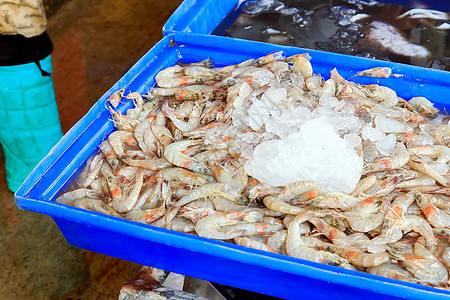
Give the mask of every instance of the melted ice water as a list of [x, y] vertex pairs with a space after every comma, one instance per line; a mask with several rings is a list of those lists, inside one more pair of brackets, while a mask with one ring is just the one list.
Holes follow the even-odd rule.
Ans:
[[[428, 10], [411, 15], [405, 14], [411, 8], [390, 4], [384, 4], [371, 0], [256, 0], [243, 2], [239, 8], [229, 14], [217, 28], [213, 34], [271, 43], [347, 54], [397, 62], [450, 71], [450, 14], [445, 12], [433, 11]], [[418, 13], [423, 14], [419, 17]]]

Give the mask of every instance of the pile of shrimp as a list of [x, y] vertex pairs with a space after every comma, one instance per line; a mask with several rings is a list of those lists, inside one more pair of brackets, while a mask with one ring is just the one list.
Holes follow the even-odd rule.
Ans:
[[[172, 66], [159, 72], [156, 77], [157, 86], [144, 95], [135, 92], [127, 95], [121, 90], [112, 94], [107, 103], [116, 129], [99, 146], [100, 152], [89, 160], [74, 189], [59, 195], [56, 202], [160, 227], [308, 260], [449, 290], [450, 250], [450, 205], [449, 188], [450, 134], [449, 117], [441, 114], [424, 98], [410, 103], [398, 97], [392, 89], [377, 85], [360, 85], [346, 80], [334, 70], [326, 81], [314, 73], [307, 53], [286, 57], [280, 51], [266, 56], [223, 67], [214, 67], [209, 59], [196, 63]], [[271, 83], [258, 78], [260, 73], [273, 73], [273, 80], [295, 79], [296, 83], [288, 85], [288, 94], [292, 102], [309, 108], [320, 107], [319, 98], [324, 94], [338, 98], [342, 108], [350, 111], [365, 124], [370, 124], [379, 115], [395, 119], [407, 127], [407, 133], [397, 133], [397, 148], [391, 157], [383, 157], [369, 141], [364, 141], [357, 150], [364, 162], [362, 176], [354, 191], [349, 194], [330, 192], [314, 181], [297, 181], [284, 186], [270, 186], [248, 175], [243, 166], [247, 158], [243, 157], [235, 136], [224, 134], [233, 121], [232, 117], [240, 91], [244, 84], [252, 89], [244, 102], [262, 94]], [[135, 107], [123, 114], [115, 110], [120, 101], [134, 101]], [[448, 168], [442, 172], [431, 166], [436, 162]], [[243, 131], [252, 132], [250, 126]]]

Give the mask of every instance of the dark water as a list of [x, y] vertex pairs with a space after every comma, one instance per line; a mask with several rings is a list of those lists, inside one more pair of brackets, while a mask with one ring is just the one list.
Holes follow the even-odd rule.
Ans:
[[[450, 20], [445, 21], [450, 15], [446, 12], [434, 13], [437, 19], [425, 18], [398, 17], [407, 12], [410, 8], [398, 5], [378, 3], [374, 1], [342, 0], [261, 0], [257, 1], [246, 1], [228, 16], [224, 20], [216, 29], [214, 34], [284, 45], [334, 52], [397, 62], [450, 71], [450, 29], [438, 29], [438, 27], [450, 26]], [[364, 14], [369, 15], [358, 20], [354, 19], [357, 14]]]

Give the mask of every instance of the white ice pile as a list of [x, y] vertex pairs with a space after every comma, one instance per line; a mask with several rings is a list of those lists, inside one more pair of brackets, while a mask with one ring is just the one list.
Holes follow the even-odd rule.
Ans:
[[312, 113], [305, 122], [301, 125], [299, 130], [293, 132], [285, 138], [265, 141], [257, 145], [250, 160], [245, 164], [245, 169], [248, 174], [267, 184], [274, 186], [283, 186], [299, 180], [314, 180], [332, 192], [350, 192], [354, 189], [360, 178], [363, 165], [363, 161], [352, 147], [359, 142], [353, 135], [345, 139], [340, 136], [334, 122], [330, 123], [331, 118], [316, 116]]
[[[275, 83], [276, 78], [269, 78], [269, 87], [262, 95], [255, 96], [251, 91], [250, 87], [245, 83], [240, 87], [239, 95], [234, 102], [235, 109], [232, 114], [232, 126], [227, 128], [227, 135], [237, 136], [242, 159], [247, 173], [260, 181], [272, 186], [283, 186], [299, 180], [313, 180], [323, 185], [326, 189], [336, 192], [352, 192], [360, 178], [363, 165], [363, 161], [355, 151], [361, 147], [362, 140], [360, 136], [362, 124], [356, 116], [337, 111], [341, 108], [338, 99], [331, 97], [321, 102], [323, 106], [317, 107], [313, 111], [288, 96], [286, 89]], [[381, 131], [382, 137], [386, 135]]]

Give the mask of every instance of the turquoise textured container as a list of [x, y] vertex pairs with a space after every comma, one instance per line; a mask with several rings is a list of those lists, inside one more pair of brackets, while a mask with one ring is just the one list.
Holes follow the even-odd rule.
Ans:
[[[43, 76], [36, 63], [29, 63], [20, 65], [0, 67], [0, 140], [5, 156], [8, 188], [12, 191], [16, 191], [20, 185], [39, 162], [60, 139], [62, 134], [52, 80], [51, 76]], [[52, 72], [51, 55], [40, 61], [41, 68], [50, 73]]]

